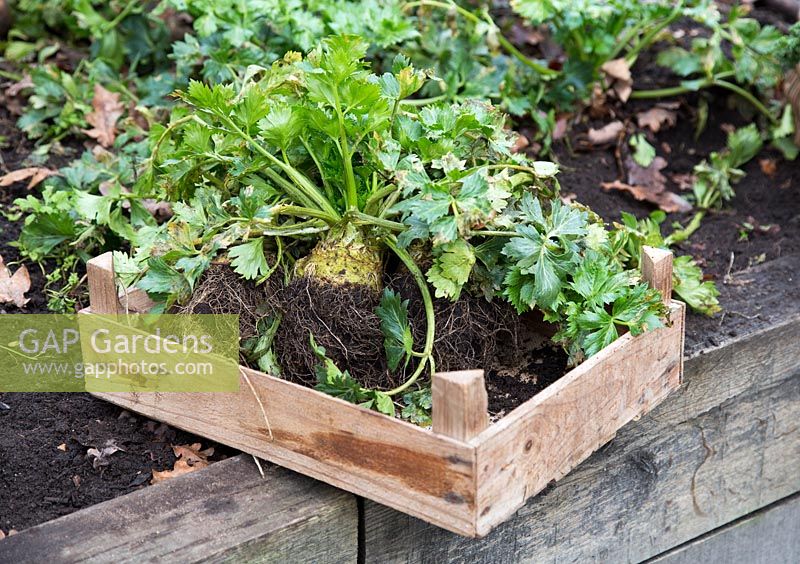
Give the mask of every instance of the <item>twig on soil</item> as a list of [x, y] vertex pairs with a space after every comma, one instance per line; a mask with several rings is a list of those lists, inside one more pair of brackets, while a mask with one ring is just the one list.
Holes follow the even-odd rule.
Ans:
[[729, 264], [725, 275], [723, 278], [723, 284], [729, 284], [732, 280], [731, 275], [735, 257], [734, 252], [731, 252], [730, 255]]

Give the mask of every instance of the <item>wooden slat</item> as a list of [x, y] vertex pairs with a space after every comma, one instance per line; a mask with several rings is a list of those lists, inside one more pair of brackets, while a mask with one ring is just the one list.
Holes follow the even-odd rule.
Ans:
[[434, 432], [465, 442], [480, 434], [489, 425], [488, 410], [488, 399], [485, 383], [483, 370], [467, 370], [435, 374], [432, 383], [432, 427]]
[[794, 495], [706, 535], [670, 551], [652, 560], [652, 564], [695, 564], [700, 562], [734, 564], [795, 564], [800, 561], [800, 495]]
[[192, 563], [213, 561], [252, 562], [357, 562], [358, 524], [355, 498], [346, 493], [283, 469], [266, 465], [266, 480], [261, 477], [251, 457], [242, 455], [213, 465], [204, 470], [174, 479], [91, 507], [32, 528], [0, 541], [0, 562], [31, 564], [175, 562]]
[[115, 314], [123, 311], [118, 299], [118, 295], [113, 268], [113, 254], [109, 252], [87, 261], [87, 275], [91, 308], [94, 313], [109, 314]]
[[528, 498], [544, 489], [550, 481], [559, 479], [613, 437], [621, 426], [649, 411], [680, 386], [683, 332], [685, 306], [673, 301], [671, 309], [672, 325], [637, 337], [626, 335], [584, 363], [488, 429], [476, 441], [478, 448], [478, 534], [484, 535], [524, 504]]
[[270, 440], [270, 434], [255, 396], [243, 378], [239, 393], [98, 393], [94, 395], [131, 410], [255, 455], [376, 501], [392, 505], [403, 511], [424, 517], [442, 527], [466, 535], [474, 535], [475, 487], [475, 449], [471, 446], [329, 396], [313, 390], [251, 370], [243, 369], [264, 404], [274, 440]]
[[555, 485], [526, 504], [517, 515], [479, 542], [462, 539], [370, 501], [364, 507], [366, 562], [465, 561], [639, 561], [653, 557], [800, 490], [800, 343], [800, 307], [796, 285], [788, 284], [800, 269], [800, 256], [788, 256], [734, 276], [736, 283], [722, 287], [722, 302], [729, 315], [708, 321], [694, 317], [691, 322], [711, 327], [686, 344], [693, 355], [686, 363], [683, 387], [648, 415], [620, 430], [615, 439]]
[[673, 274], [673, 255], [670, 251], [647, 246], [642, 247], [642, 255], [640, 259], [640, 263], [643, 280], [647, 282], [651, 287], [661, 292], [664, 301], [667, 305], [671, 300], [673, 282], [672, 278]]

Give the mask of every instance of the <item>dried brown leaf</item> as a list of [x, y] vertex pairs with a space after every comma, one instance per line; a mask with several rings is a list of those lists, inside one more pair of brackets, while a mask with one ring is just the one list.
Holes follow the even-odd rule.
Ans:
[[668, 213], [691, 211], [692, 208], [690, 204], [680, 196], [674, 193], [665, 190], [659, 191], [649, 187], [626, 184], [616, 179], [614, 182], [605, 182], [600, 184], [605, 191], [614, 190], [629, 192], [635, 199], [656, 204], [659, 208]]
[[626, 102], [631, 94], [633, 81], [631, 75], [630, 66], [624, 58], [619, 58], [607, 62], [602, 65], [601, 69], [611, 81], [611, 87], [621, 102]]
[[759, 164], [762, 172], [769, 177], [774, 177], [777, 171], [777, 163], [776, 159], [764, 158], [759, 160]]
[[642, 128], [648, 127], [652, 132], [659, 132], [663, 125], [666, 128], [673, 127], [677, 122], [677, 112], [659, 107], [654, 107], [642, 112], [636, 114], [638, 126]]
[[27, 268], [23, 264], [12, 276], [10, 271], [4, 264], [2, 256], [0, 254], [0, 304], [5, 303], [12, 303], [20, 308], [24, 307], [30, 300], [24, 294], [30, 289], [31, 283], [30, 277]]
[[42, 167], [28, 167], [10, 172], [0, 177], [0, 187], [6, 187], [18, 182], [30, 179], [27, 188], [31, 189], [40, 183], [45, 179], [51, 176], [60, 174], [55, 170]]
[[625, 159], [625, 165], [628, 175], [628, 184], [643, 185], [656, 189], [663, 190], [666, 186], [667, 179], [661, 172], [668, 164], [664, 158], [659, 156], [654, 157], [652, 161], [648, 167], [643, 167], [636, 162], [630, 155]]
[[15, 83], [10, 86], [5, 90], [5, 94], [10, 97], [16, 97], [23, 89], [35, 87], [30, 74], [25, 74], [21, 80]]
[[93, 111], [86, 115], [87, 122], [94, 127], [88, 130], [83, 131], [88, 135], [96, 139], [102, 146], [107, 147], [112, 146], [116, 137], [116, 122], [122, 115], [124, 111], [123, 105], [119, 100], [120, 95], [106, 90], [102, 85], [96, 84], [94, 90], [94, 96], [92, 102]]
[[180, 459], [175, 462], [173, 470], [157, 471], [153, 471], [152, 474], [151, 484], [155, 484], [193, 472], [199, 470], [208, 466], [209, 463], [199, 462], [194, 465], [190, 465], [184, 460]]
[[204, 463], [208, 463], [208, 457], [213, 455], [214, 451], [213, 447], [201, 451], [201, 443], [195, 443], [191, 445], [173, 445], [172, 447], [174, 455], [178, 458], [184, 460], [189, 464], [192, 465], [199, 462]]
[[689, 211], [693, 208], [687, 201], [680, 196], [666, 189], [667, 178], [660, 172], [667, 166], [667, 162], [663, 157], [657, 156], [648, 167], [643, 167], [634, 161], [632, 157], [628, 156], [625, 161], [625, 165], [628, 175], [628, 182], [624, 183], [618, 180], [613, 182], [600, 184], [604, 190], [616, 190], [630, 193], [635, 199], [656, 204], [659, 208], [668, 213]]
[[625, 127], [621, 121], [614, 121], [607, 124], [603, 127], [599, 129], [590, 129], [588, 132], [588, 140], [594, 145], [600, 145], [615, 142]]
[[209, 466], [208, 457], [214, 454], [214, 447], [203, 450], [201, 450], [201, 443], [195, 443], [191, 445], [173, 445], [173, 451], [177, 459], [172, 470], [160, 471], [152, 471], [152, 477], [151, 484], [162, 482]]

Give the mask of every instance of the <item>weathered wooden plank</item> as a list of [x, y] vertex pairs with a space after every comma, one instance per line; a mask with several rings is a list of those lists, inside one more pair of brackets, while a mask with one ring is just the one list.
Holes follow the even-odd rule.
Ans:
[[187, 563], [214, 561], [249, 562], [357, 562], [358, 530], [356, 502], [352, 495], [272, 465], [265, 468], [266, 479], [262, 479], [251, 457], [243, 455], [211, 465], [206, 469], [117, 498], [32, 528], [0, 541], [0, 562], [41, 564], [91, 563], [129, 563], [169, 561]]
[[90, 306], [95, 311], [111, 314], [117, 313], [122, 310], [117, 295], [118, 294], [116, 284], [115, 277], [113, 273], [113, 255], [109, 252], [88, 261], [87, 266], [87, 273], [90, 302]]
[[[475, 487], [474, 483], [475, 449], [469, 445], [404, 422], [295, 384], [248, 369], [241, 369], [249, 381], [243, 375], [239, 393], [94, 393], [98, 397], [173, 426], [233, 447], [374, 500], [390, 504], [462, 534], [474, 535]], [[269, 421], [268, 428], [255, 393], [260, 398]]]
[[[621, 426], [649, 411], [680, 385], [685, 306], [673, 301], [670, 312], [671, 325], [635, 338], [627, 334], [582, 364], [484, 432], [478, 439], [478, 532], [481, 536], [506, 519], [509, 513], [522, 506], [529, 497], [545, 488], [550, 481], [559, 479], [612, 438]], [[623, 347], [626, 354], [618, 354]]]
[[640, 262], [642, 277], [650, 286], [660, 291], [664, 302], [668, 305], [672, 295], [673, 282], [672, 278], [673, 274], [673, 255], [670, 251], [647, 246], [643, 246], [642, 250]]
[[787, 288], [784, 280], [795, 275], [800, 257], [787, 257], [774, 264], [745, 273], [723, 290], [728, 315], [724, 323], [713, 322], [732, 335], [687, 361], [683, 387], [646, 417], [623, 428], [612, 442], [547, 491], [534, 498], [510, 520], [481, 541], [467, 541], [370, 502], [364, 504], [366, 562], [515, 561], [637, 561], [654, 556], [800, 490], [800, 316], [800, 300], [793, 299], [799, 285]]
[[482, 432], [489, 425], [488, 410], [488, 399], [483, 370], [467, 370], [435, 374], [432, 383], [432, 428], [434, 432], [462, 441], [468, 441]]
[[694, 564], [699, 562], [733, 564], [795, 564], [800, 561], [800, 495], [795, 495], [772, 504], [768, 507], [657, 557], [653, 560], [651, 564]]

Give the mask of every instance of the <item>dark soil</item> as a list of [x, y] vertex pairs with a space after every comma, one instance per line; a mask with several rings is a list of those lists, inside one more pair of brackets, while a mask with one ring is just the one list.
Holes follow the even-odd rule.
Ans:
[[[690, 254], [696, 258], [707, 278], [722, 286], [731, 275], [752, 266], [787, 255], [800, 253], [800, 160], [792, 162], [784, 160], [778, 152], [767, 148], [742, 168], [747, 174], [734, 188], [737, 196], [721, 210], [709, 213], [691, 239], [677, 247], [678, 254]], [[727, 133], [722, 129], [732, 125], [738, 127], [749, 123], [739, 111], [728, 106], [729, 97], [723, 92], [713, 92], [707, 126], [698, 139], [694, 140], [696, 96], [683, 98], [676, 126], [654, 135], [647, 130], [649, 141], [669, 164], [662, 172], [668, 179], [668, 189], [680, 194], [680, 187], [672, 179], [675, 174], [691, 173], [694, 166], [711, 153], [725, 147]], [[572, 153], [563, 141], [554, 148], [562, 169], [560, 176], [562, 195], [574, 194], [577, 201], [586, 204], [608, 221], [618, 221], [623, 210], [643, 218], [656, 209], [653, 205], [635, 200], [626, 193], [604, 191], [599, 183], [626, 179], [618, 167], [614, 147]], [[687, 324], [687, 336], [700, 341], [706, 333], [714, 333], [720, 329], [717, 320], [690, 312]], [[635, 124], [635, 113], [652, 107], [654, 102], [633, 101], [627, 104], [615, 117]], [[684, 214], [669, 214], [662, 226], [662, 233], [669, 234], [673, 222], [687, 223], [693, 217], [692, 212]], [[574, 147], [585, 129], [601, 126], [603, 122], [587, 120], [572, 133]], [[740, 235], [747, 223], [757, 227], [744, 238]], [[766, 166], [773, 161], [776, 168], [768, 174], [762, 170], [762, 160]], [[795, 282], [787, 280], [785, 290], [791, 290]], [[724, 311], [726, 305], [723, 297], [721, 305]]]
[[[230, 449], [211, 444], [206, 440], [132, 414], [87, 394], [0, 393], [0, 401], [8, 406], [8, 411], [0, 403], [0, 528], [6, 532], [11, 529], [20, 530], [147, 486], [152, 476], [151, 471], [171, 470], [176, 460], [170, 445], [187, 445], [200, 442], [204, 448], [215, 446], [214, 461], [224, 458], [235, 452]], [[87, 452], [91, 447], [100, 450], [112, 443], [122, 449], [107, 458], [108, 465], [95, 468]]]
[[540, 325], [532, 321], [530, 316], [523, 316], [520, 330], [517, 336], [518, 342], [507, 340], [499, 346], [492, 363], [485, 373], [490, 415], [493, 419], [499, 419], [558, 380], [569, 370], [567, 354], [559, 347], [553, 345], [547, 337], [542, 334]]

